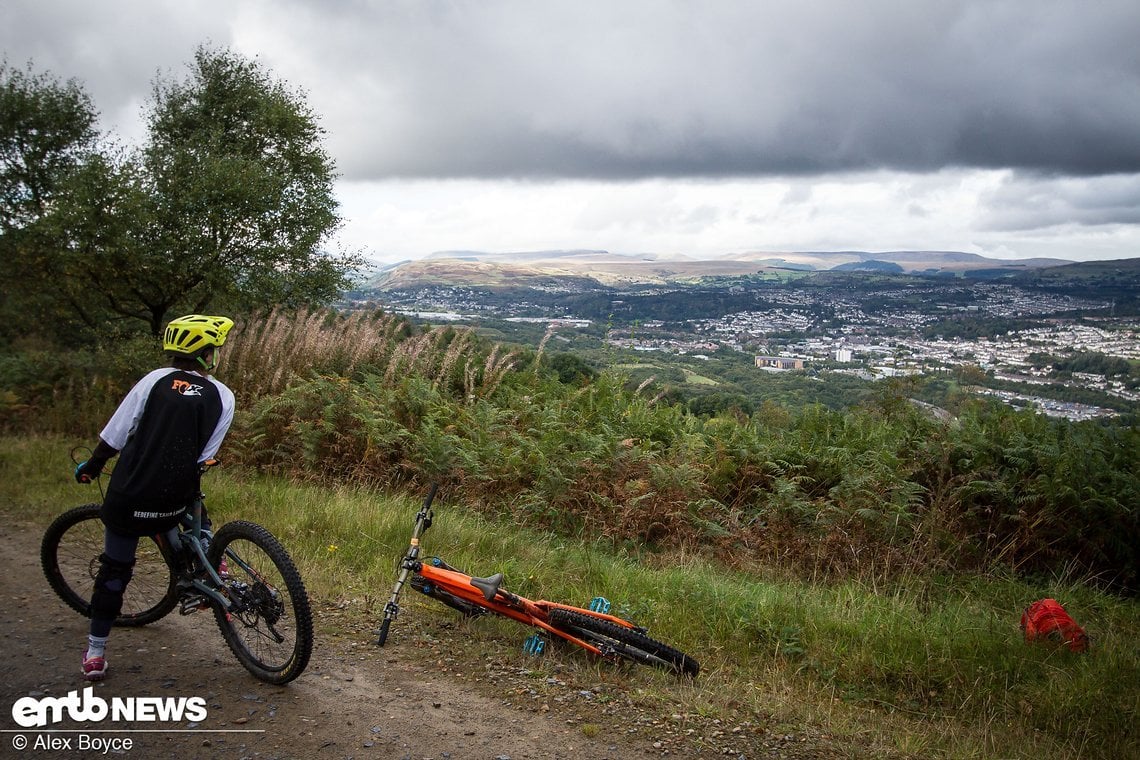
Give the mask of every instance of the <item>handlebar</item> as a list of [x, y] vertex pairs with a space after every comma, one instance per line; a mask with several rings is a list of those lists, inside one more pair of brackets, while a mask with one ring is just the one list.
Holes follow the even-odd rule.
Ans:
[[[71, 458], [77, 469], [88, 460], [86, 459], [79, 461], [77, 451], [86, 450], [89, 458], [92, 454], [91, 450], [84, 447], [77, 446], [72, 449], [70, 453]], [[220, 460], [212, 457], [199, 463], [199, 468], [200, 474], [205, 474], [210, 468], [220, 465]], [[98, 480], [85, 473], [77, 477], [78, 482], [82, 484], [89, 484]], [[431, 495], [434, 496], [434, 486]]]

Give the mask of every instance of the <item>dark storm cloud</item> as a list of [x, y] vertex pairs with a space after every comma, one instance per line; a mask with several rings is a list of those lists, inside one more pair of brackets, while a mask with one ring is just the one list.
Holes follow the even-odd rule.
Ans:
[[1140, 2], [833, 2], [829, 3], [627, 2], [523, 2], [336, 5], [319, 16], [324, 40], [294, 48], [316, 60], [336, 56], [381, 96], [374, 102], [341, 92], [357, 113], [353, 174], [573, 177], [717, 176], [822, 172], [879, 168], [924, 171], [956, 166], [1093, 174], [1140, 170]]
[[0, 40], [12, 61], [31, 57], [58, 75], [83, 79], [105, 115], [142, 102], [158, 69], [181, 75], [197, 44], [209, 41], [255, 55], [277, 75], [308, 92], [341, 170], [348, 179], [406, 177], [563, 178], [717, 177], [888, 169], [927, 172], [947, 167], [1012, 168], [1030, 172], [1090, 175], [1140, 171], [1140, 4], [1134, 0], [1055, 2], [1048, 0], [797, 2], [654, 0], [455, 0], [219, 2], [79, 2], [18, 0], [7, 5]]
[[223, 6], [211, 0], [191, 5], [163, 0], [137, 0], [90, 3], [73, 0], [14, 0], [5, 3], [0, 18], [0, 50], [11, 66], [22, 68], [30, 63], [35, 71], [46, 72], [62, 80], [77, 79], [91, 96], [106, 128], [115, 129], [119, 136], [138, 137], [129, 133], [137, 127], [142, 106], [149, 95], [151, 84], [157, 75], [183, 77], [197, 45], [215, 41], [223, 45], [231, 41], [228, 24], [219, 12]]

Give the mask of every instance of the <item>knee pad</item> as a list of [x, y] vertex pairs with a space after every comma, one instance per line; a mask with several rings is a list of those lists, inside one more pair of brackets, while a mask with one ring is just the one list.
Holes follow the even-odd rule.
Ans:
[[100, 557], [100, 567], [95, 579], [91, 603], [91, 617], [96, 619], [113, 620], [120, 614], [125, 589], [131, 578], [134, 561], [127, 563], [112, 559], [103, 553]]

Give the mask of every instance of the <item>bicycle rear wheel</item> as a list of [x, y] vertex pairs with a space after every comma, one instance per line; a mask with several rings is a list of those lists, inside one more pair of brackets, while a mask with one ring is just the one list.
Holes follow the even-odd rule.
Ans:
[[298, 677], [309, 663], [313, 642], [312, 615], [308, 596], [298, 571], [285, 549], [264, 527], [244, 521], [226, 523], [215, 535], [209, 547], [209, 561], [216, 568], [224, 555], [227, 566], [223, 590], [234, 605], [230, 612], [215, 606], [215, 617], [222, 634], [231, 650], [244, 667], [260, 680], [274, 684], [284, 684]]
[[582, 612], [556, 608], [549, 611], [549, 623], [553, 626], [572, 634], [595, 645], [607, 656], [619, 656], [632, 661], [682, 673], [695, 678], [699, 674], [700, 664], [691, 657], [636, 630], [623, 627], [607, 620]]
[[[104, 526], [99, 516], [100, 506], [97, 502], [70, 509], [57, 517], [46, 530], [41, 543], [41, 565], [49, 585], [68, 606], [85, 616], [89, 615], [90, 599], [104, 546]], [[157, 621], [173, 610], [178, 600], [174, 576], [163, 549], [153, 538], [141, 538], [139, 544], [131, 580], [126, 588], [121, 612], [113, 623], [118, 626], [140, 626]]]

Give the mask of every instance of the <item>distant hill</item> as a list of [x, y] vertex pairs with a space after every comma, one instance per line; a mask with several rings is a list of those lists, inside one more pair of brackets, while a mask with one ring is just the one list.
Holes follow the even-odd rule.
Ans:
[[893, 273], [904, 273], [904, 268], [897, 263], [874, 259], [865, 261], [851, 262], [840, 264], [833, 267], [833, 271], [873, 271]]
[[1115, 260], [1082, 262], [1024, 272], [1015, 276], [1011, 282], [1026, 288], [1061, 293], [1111, 301], [1113, 315], [1140, 314], [1140, 258]]
[[1140, 257], [1127, 259], [1068, 263], [1060, 266], [1020, 273], [1016, 278], [1019, 282], [1044, 286], [1054, 283], [1070, 284], [1078, 282], [1088, 285], [1112, 285], [1140, 287]]
[[551, 278], [576, 280], [594, 287], [617, 287], [641, 284], [661, 284], [696, 281], [703, 277], [753, 274], [766, 268], [749, 261], [714, 260], [698, 261], [679, 258], [659, 258], [652, 254], [638, 255], [613, 254], [605, 251], [552, 251], [513, 253], [482, 253], [466, 251], [439, 253], [381, 271], [371, 279], [368, 286], [381, 289], [395, 289], [431, 285], [491, 287], [535, 287], [548, 285]]
[[521, 252], [446, 251], [383, 268], [370, 281], [366, 287], [389, 290], [433, 285], [483, 287], [613, 287], [694, 283], [705, 277], [741, 276], [781, 270], [813, 271], [855, 270], [953, 276], [1002, 277], [1072, 264], [1066, 260], [1043, 258], [1019, 260], [993, 259], [970, 253], [947, 251], [900, 251], [871, 253], [856, 251], [812, 252], [744, 252], [701, 260], [652, 254], [621, 254], [600, 250], [556, 250]]
[[747, 252], [730, 255], [733, 259], [750, 261], [771, 266], [786, 266], [790, 264], [802, 268], [818, 270], [867, 268], [856, 265], [872, 262], [884, 262], [897, 264], [903, 273], [963, 273], [969, 270], [996, 269], [1025, 270], [1056, 266], [1073, 263], [1067, 260], [1048, 258], [1016, 259], [994, 259], [972, 253], [948, 251], [896, 251], [871, 253], [858, 251], [825, 251], [821, 252]]
[[[555, 250], [523, 252], [440, 251], [427, 255], [426, 260], [451, 259], [474, 260], [488, 262], [498, 261], [516, 263], [534, 261], [553, 261], [564, 260], [585, 261], [596, 260], [605, 261], [613, 259], [615, 255], [603, 250], [576, 249], [572, 250]], [[657, 258], [655, 254], [628, 255], [622, 257], [632, 260], [653, 260]]]

